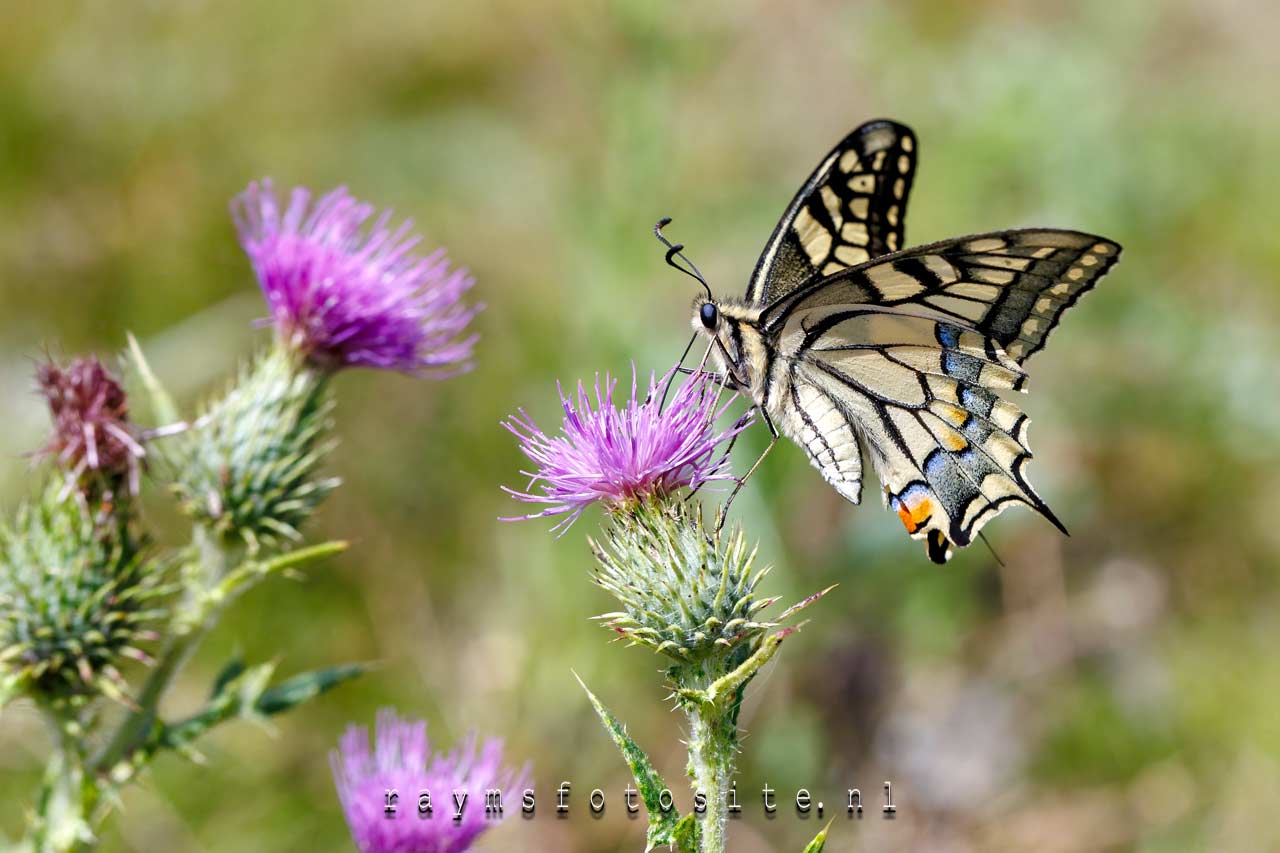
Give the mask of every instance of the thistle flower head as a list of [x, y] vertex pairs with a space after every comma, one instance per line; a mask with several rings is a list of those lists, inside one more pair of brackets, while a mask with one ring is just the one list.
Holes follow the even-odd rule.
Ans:
[[644, 645], [682, 661], [698, 661], [753, 644], [778, 623], [762, 619], [761, 612], [778, 599], [759, 597], [755, 589], [769, 570], [754, 568], [755, 548], [749, 548], [740, 528], [725, 536], [704, 526], [700, 509], [681, 502], [662, 505], [648, 504], [613, 519], [602, 542], [590, 541], [597, 560], [594, 581], [617, 599], [624, 609], [595, 617], [608, 628], [636, 644]]
[[462, 297], [475, 281], [462, 269], [450, 269], [443, 248], [422, 256], [415, 251], [421, 238], [412, 234], [410, 221], [390, 228], [391, 212], [382, 213], [367, 227], [376, 209], [351, 197], [344, 188], [335, 189], [313, 203], [310, 191], [295, 187], [285, 204], [277, 198], [270, 180], [254, 183], [231, 203], [241, 243], [253, 267], [281, 339], [323, 369], [362, 366], [444, 376], [466, 368], [477, 336], [463, 334], [479, 306], [464, 305]]
[[37, 501], [21, 507], [12, 526], [0, 526], [0, 694], [16, 689], [56, 702], [79, 702], [100, 694], [123, 701], [127, 687], [117, 668], [127, 659], [150, 661], [141, 646], [156, 637], [149, 626], [164, 617], [156, 599], [166, 593], [154, 568], [143, 559], [124, 522], [115, 516], [94, 520], [79, 501], [54, 482]]
[[108, 483], [126, 478], [131, 491], [137, 491], [141, 460], [146, 452], [134, 434], [134, 428], [129, 420], [128, 403], [123, 387], [96, 357], [80, 357], [63, 368], [51, 361], [40, 364], [36, 371], [37, 384], [48, 404], [54, 430], [42, 453], [55, 457], [71, 481], [87, 486], [94, 481]]
[[523, 410], [502, 424], [520, 440], [522, 451], [536, 466], [524, 491], [503, 488], [517, 500], [550, 505], [547, 509], [521, 518], [567, 515], [555, 528], [566, 529], [596, 500], [611, 510], [625, 509], [651, 498], [663, 498], [682, 488], [695, 489], [708, 482], [731, 479], [727, 457], [720, 447], [748, 426], [746, 417], [726, 428], [718, 428], [715, 423], [728, 406], [709, 373], [697, 373], [677, 389], [664, 408], [661, 403], [662, 390], [674, 374], [675, 367], [660, 379], [651, 374], [646, 395], [640, 398], [634, 368], [630, 397], [621, 409], [614, 407], [616, 380], [605, 376], [603, 389], [598, 375], [592, 396], [580, 381], [574, 398], [559, 390], [565, 417], [559, 436], [547, 436]]
[[[528, 783], [526, 770], [515, 771], [503, 765], [502, 742], [490, 739], [481, 744], [472, 735], [451, 754], [431, 753], [425, 722], [402, 719], [390, 708], [378, 712], [372, 750], [366, 728], [351, 725], [330, 757], [335, 783], [355, 845], [363, 853], [460, 853], [470, 848], [479, 835], [502, 819], [505, 813], [486, 809], [486, 791], [501, 790], [505, 808], [517, 802]], [[468, 804], [460, 820], [453, 820], [453, 793], [466, 791]], [[385, 812], [388, 790], [398, 792], [397, 810], [391, 816]], [[420, 794], [430, 792], [431, 811], [424, 814]]]

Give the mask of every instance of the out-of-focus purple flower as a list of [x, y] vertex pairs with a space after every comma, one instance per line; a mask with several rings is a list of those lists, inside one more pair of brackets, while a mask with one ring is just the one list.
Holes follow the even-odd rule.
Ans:
[[526, 490], [503, 489], [521, 501], [550, 504], [549, 508], [521, 519], [569, 514], [555, 529], [567, 529], [592, 502], [599, 501], [611, 509], [619, 509], [653, 496], [666, 496], [683, 487], [695, 488], [712, 481], [731, 479], [727, 457], [718, 447], [746, 428], [749, 417], [720, 430], [715, 424], [730, 403], [720, 404], [721, 390], [710, 373], [699, 372], [683, 383], [664, 407], [660, 407], [663, 387], [672, 378], [675, 367], [660, 379], [651, 374], [647, 395], [640, 398], [634, 368], [631, 395], [623, 409], [615, 408], [613, 398], [616, 381], [606, 376], [603, 391], [598, 376], [594, 388], [594, 407], [588, 390], [579, 382], [575, 401], [558, 388], [565, 414], [561, 435], [548, 437], [523, 410], [502, 424], [521, 440], [521, 449], [535, 464], [537, 470], [520, 472], [531, 478]]
[[[402, 719], [390, 708], [378, 712], [372, 751], [366, 727], [350, 725], [330, 757], [335, 783], [353, 839], [361, 853], [459, 853], [468, 849], [480, 834], [503, 819], [506, 807], [519, 811], [522, 792], [529, 785], [527, 768], [517, 771], [502, 766], [502, 741], [490, 739], [479, 745], [472, 735], [451, 754], [432, 754], [426, 734], [426, 722]], [[486, 810], [486, 791], [501, 789], [504, 811]], [[457, 820], [454, 793], [465, 791], [467, 795], [461, 818]], [[397, 792], [395, 812], [387, 813], [389, 791]], [[431, 812], [421, 810], [421, 794], [429, 791]]]
[[376, 209], [337, 188], [313, 203], [311, 193], [302, 187], [292, 190], [286, 207], [278, 200], [269, 179], [251, 185], [231, 203], [241, 243], [250, 259], [281, 338], [323, 369], [362, 366], [441, 376], [467, 369], [477, 335], [464, 335], [468, 323], [481, 306], [464, 304], [462, 297], [475, 281], [463, 268], [451, 270], [443, 248], [422, 256], [414, 251], [421, 238], [411, 232], [410, 221], [390, 229], [391, 212], [383, 212], [366, 228]]
[[146, 451], [136, 438], [128, 414], [128, 403], [123, 387], [96, 357], [80, 357], [63, 368], [50, 361], [40, 364], [36, 370], [37, 383], [48, 404], [53, 424], [53, 432], [48, 444], [39, 452], [54, 456], [72, 481], [84, 482], [87, 475], [99, 475], [108, 480], [127, 477], [130, 490], [137, 493], [140, 462]]

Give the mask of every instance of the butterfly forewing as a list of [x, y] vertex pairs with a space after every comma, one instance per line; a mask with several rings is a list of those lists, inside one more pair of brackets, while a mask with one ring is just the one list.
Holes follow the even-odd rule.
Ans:
[[766, 246], [752, 276], [746, 297], [748, 302], [765, 305], [817, 279], [903, 247], [906, 207], [917, 160], [916, 138], [908, 127], [885, 119], [864, 123], [838, 144], [819, 165], [794, 198]]
[[772, 302], [760, 317], [766, 328], [779, 328], [794, 311], [826, 305], [861, 304], [920, 309], [974, 330], [995, 342], [1019, 365], [1041, 348], [1063, 313], [1117, 261], [1121, 249], [1115, 243], [1096, 236], [1072, 231], [1039, 229], [996, 232], [949, 240], [900, 252], [830, 275]]

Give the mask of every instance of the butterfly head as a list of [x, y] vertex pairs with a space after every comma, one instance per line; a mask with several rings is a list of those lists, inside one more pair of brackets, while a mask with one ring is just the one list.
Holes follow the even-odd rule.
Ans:
[[[722, 348], [727, 343], [731, 344], [730, 336], [725, 334], [727, 324], [727, 320], [718, 301], [708, 295], [699, 294], [693, 301], [690, 324], [696, 338], [700, 338], [712, 342], [720, 341]], [[731, 355], [726, 351], [725, 356]]]
[[719, 300], [700, 295], [694, 302], [691, 323], [695, 336], [709, 341], [711, 362], [723, 371], [736, 387], [754, 390], [764, 374], [759, 368], [765, 359], [765, 342], [759, 327], [760, 308], [736, 299]]

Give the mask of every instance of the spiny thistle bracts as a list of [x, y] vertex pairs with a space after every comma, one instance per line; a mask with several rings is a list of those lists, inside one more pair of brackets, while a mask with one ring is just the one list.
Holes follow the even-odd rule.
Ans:
[[175, 442], [176, 448], [167, 455], [172, 465], [173, 488], [187, 514], [223, 537], [242, 540], [252, 552], [300, 539], [299, 529], [340, 481], [317, 474], [333, 443], [330, 437], [332, 403], [327, 391], [326, 375], [299, 364], [295, 354], [277, 347], [243, 370], [226, 395], [212, 404], [192, 429]]
[[124, 660], [150, 661], [141, 646], [157, 638], [151, 628], [168, 614], [160, 601], [169, 591], [128, 530], [128, 523], [115, 515], [95, 520], [61, 482], [52, 482], [38, 500], [22, 505], [11, 525], [0, 527], [0, 695], [19, 691], [48, 702], [77, 704], [100, 694], [126, 702], [127, 686], [118, 670]]
[[700, 508], [682, 501], [663, 504], [645, 504], [611, 518], [601, 542], [589, 541], [597, 561], [593, 580], [617, 599], [624, 609], [595, 617], [608, 628], [636, 644], [644, 645], [684, 662], [728, 655], [739, 648], [752, 645], [776, 624], [762, 619], [759, 613], [778, 599], [758, 597], [756, 590], [769, 568], [755, 569], [756, 548], [749, 548], [740, 527], [725, 535], [704, 526]]

